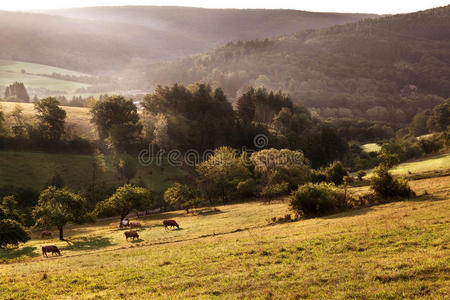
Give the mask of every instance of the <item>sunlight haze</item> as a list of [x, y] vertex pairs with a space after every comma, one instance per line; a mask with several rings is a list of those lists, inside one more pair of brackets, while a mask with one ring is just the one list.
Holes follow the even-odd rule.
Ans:
[[435, 7], [448, 5], [450, 2], [443, 0], [417, 1], [390, 1], [386, 0], [378, 1], [360, 1], [356, 0], [336, 1], [325, 0], [307, 1], [294, 1], [290, 0], [270, 1], [239, 1], [235, 0], [227, 1], [210, 1], [204, 0], [200, 1], [188, 0], [158, 0], [154, 1], [142, 0], [133, 0], [129, 1], [121, 0], [71, 0], [65, 1], [45, 0], [41, 1], [25, 0], [18, 0], [16, 1], [2, 1], [0, 4], [0, 10], [39, 10], [65, 8], [95, 6], [113, 6], [136, 5], [178, 6], [202, 7], [207, 8], [237, 8], [241, 9], [250, 8], [285, 9], [291, 9], [322, 12], [355, 12], [366, 13], [387, 14], [404, 13], [427, 9]]

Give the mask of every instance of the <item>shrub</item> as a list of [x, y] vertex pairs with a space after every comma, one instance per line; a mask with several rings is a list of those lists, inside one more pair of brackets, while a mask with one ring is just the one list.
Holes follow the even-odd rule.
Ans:
[[344, 176], [343, 181], [345, 185], [349, 185], [353, 183], [354, 183], [355, 180], [354, 177], [350, 176]]
[[173, 207], [178, 208], [182, 208], [189, 212], [189, 209], [197, 206], [200, 202], [200, 194], [197, 190], [190, 186], [184, 184], [176, 183], [172, 187], [168, 188], [164, 193], [164, 199], [167, 203]]
[[361, 181], [362, 181], [364, 176], [366, 176], [366, 172], [364, 170], [360, 170], [359, 172], [358, 170], [357, 176], [360, 182]]
[[414, 196], [414, 192], [410, 188], [407, 179], [395, 179], [388, 171], [388, 169], [381, 165], [374, 169], [374, 175], [371, 180], [371, 187], [377, 195], [384, 198], [395, 197], [409, 197]]
[[343, 189], [337, 188], [334, 184], [328, 183], [321, 183], [317, 184], [309, 183], [299, 187], [298, 190], [291, 193], [291, 207], [298, 213], [302, 213], [306, 216], [317, 216], [342, 210], [348, 207], [345, 191]]
[[326, 170], [327, 178], [329, 182], [333, 182], [336, 185], [342, 184], [344, 176], [347, 176], [347, 172], [345, 168], [343, 166], [341, 162], [337, 161], [335, 161], [328, 166]]
[[272, 199], [277, 197], [283, 195], [287, 194], [289, 189], [289, 183], [287, 182], [281, 182], [283, 183], [275, 184], [270, 184], [263, 187], [260, 194], [265, 200], [266, 201], [270, 202]]
[[313, 169], [311, 173], [311, 181], [314, 183], [327, 182], [327, 176], [324, 170], [317, 170]]
[[20, 242], [25, 243], [30, 239], [30, 236], [22, 225], [18, 222], [14, 220], [6, 219], [2, 219], [0, 222], [0, 247], [5, 247], [8, 245], [16, 245]]
[[245, 197], [251, 197], [255, 194], [257, 187], [254, 179], [250, 178], [249, 179], [239, 182], [237, 186], [237, 190], [240, 196]]

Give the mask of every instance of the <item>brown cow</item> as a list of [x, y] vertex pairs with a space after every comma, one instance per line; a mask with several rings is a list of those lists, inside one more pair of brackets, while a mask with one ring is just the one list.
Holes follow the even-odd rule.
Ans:
[[48, 252], [51, 252], [53, 256], [55, 253], [58, 254], [60, 257], [61, 255], [60, 251], [57, 246], [51, 245], [49, 246], [42, 246], [42, 252], [43, 256], [49, 257], [47, 255]]
[[174, 220], [165, 220], [164, 219], [163, 224], [165, 227], [165, 229], [168, 229], [168, 227], [177, 227], [179, 230], [179, 224]]
[[137, 222], [131, 222], [129, 224], [131, 229], [132, 228], [142, 228], [142, 227], [141, 223]]
[[139, 239], [139, 235], [136, 231], [132, 230], [124, 232], [124, 234], [126, 238], [127, 242], [128, 240], [128, 238], [133, 238], [134, 241], [135, 238]]
[[42, 231], [41, 236], [41, 238], [48, 237], [52, 237], [52, 232], [48, 231]]

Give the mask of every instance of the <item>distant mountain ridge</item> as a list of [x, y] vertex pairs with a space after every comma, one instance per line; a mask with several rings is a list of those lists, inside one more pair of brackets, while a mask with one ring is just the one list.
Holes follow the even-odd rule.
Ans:
[[145, 7], [100, 7], [69, 9], [27, 13], [0, 11], [0, 39], [4, 42], [0, 43], [0, 59], [5, 59], [38, 63], [80, 71], [91, 72], [110, 70], [119, 71], [132, 62], [156, 62], [171, 61], [205, 51], [234, 40], [242, 40], [264, 38], [285, 33], [290, 33], [309, 28], [320, 28], [376, 16], [362, 14], [316, 13], [286, 10], [233, 10], [207, 9], [180, 7]]

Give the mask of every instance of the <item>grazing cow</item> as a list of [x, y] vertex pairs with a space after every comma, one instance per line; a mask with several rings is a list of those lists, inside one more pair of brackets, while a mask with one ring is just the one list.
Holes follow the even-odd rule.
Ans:
[[128, 227], [130, 224], [129, 219], [123, 219], [125, 220], [121, 220], [119, 226], [119, 228], [126, 227]]
[[165, 220], [164, 219], [163, 224], [165, 227], [165, 229], [168, 229], [170, 227], [177, 227], [179, 230], [179, 224], [174, 220]]
[[132, 230], [124, 232], [124, 234], [126, 238], [127, 242], [128, 240], [128, 238], [133, 238], [134, 241], [135, 238], [139, 239], [139, 235], [136, 231]]
[[51, 245], [49, 246], [42, 246], [42, 252], [43, 256], [49, 257], [47, 255], [48, 252], [51, 252], [53, 256], [55, 253], [58, 254], [60, 257], [61, 255], [60, 251], [57, 246]]
[[48, 231], [43, 231], [41, 234], [41, 236], [42, 238], [47, 237], [52, 237], [52, 232]]
[[142, 227], [141, 223], [137, 222], [130, 222], [129, 224], [130, 228], [142, 228]]

